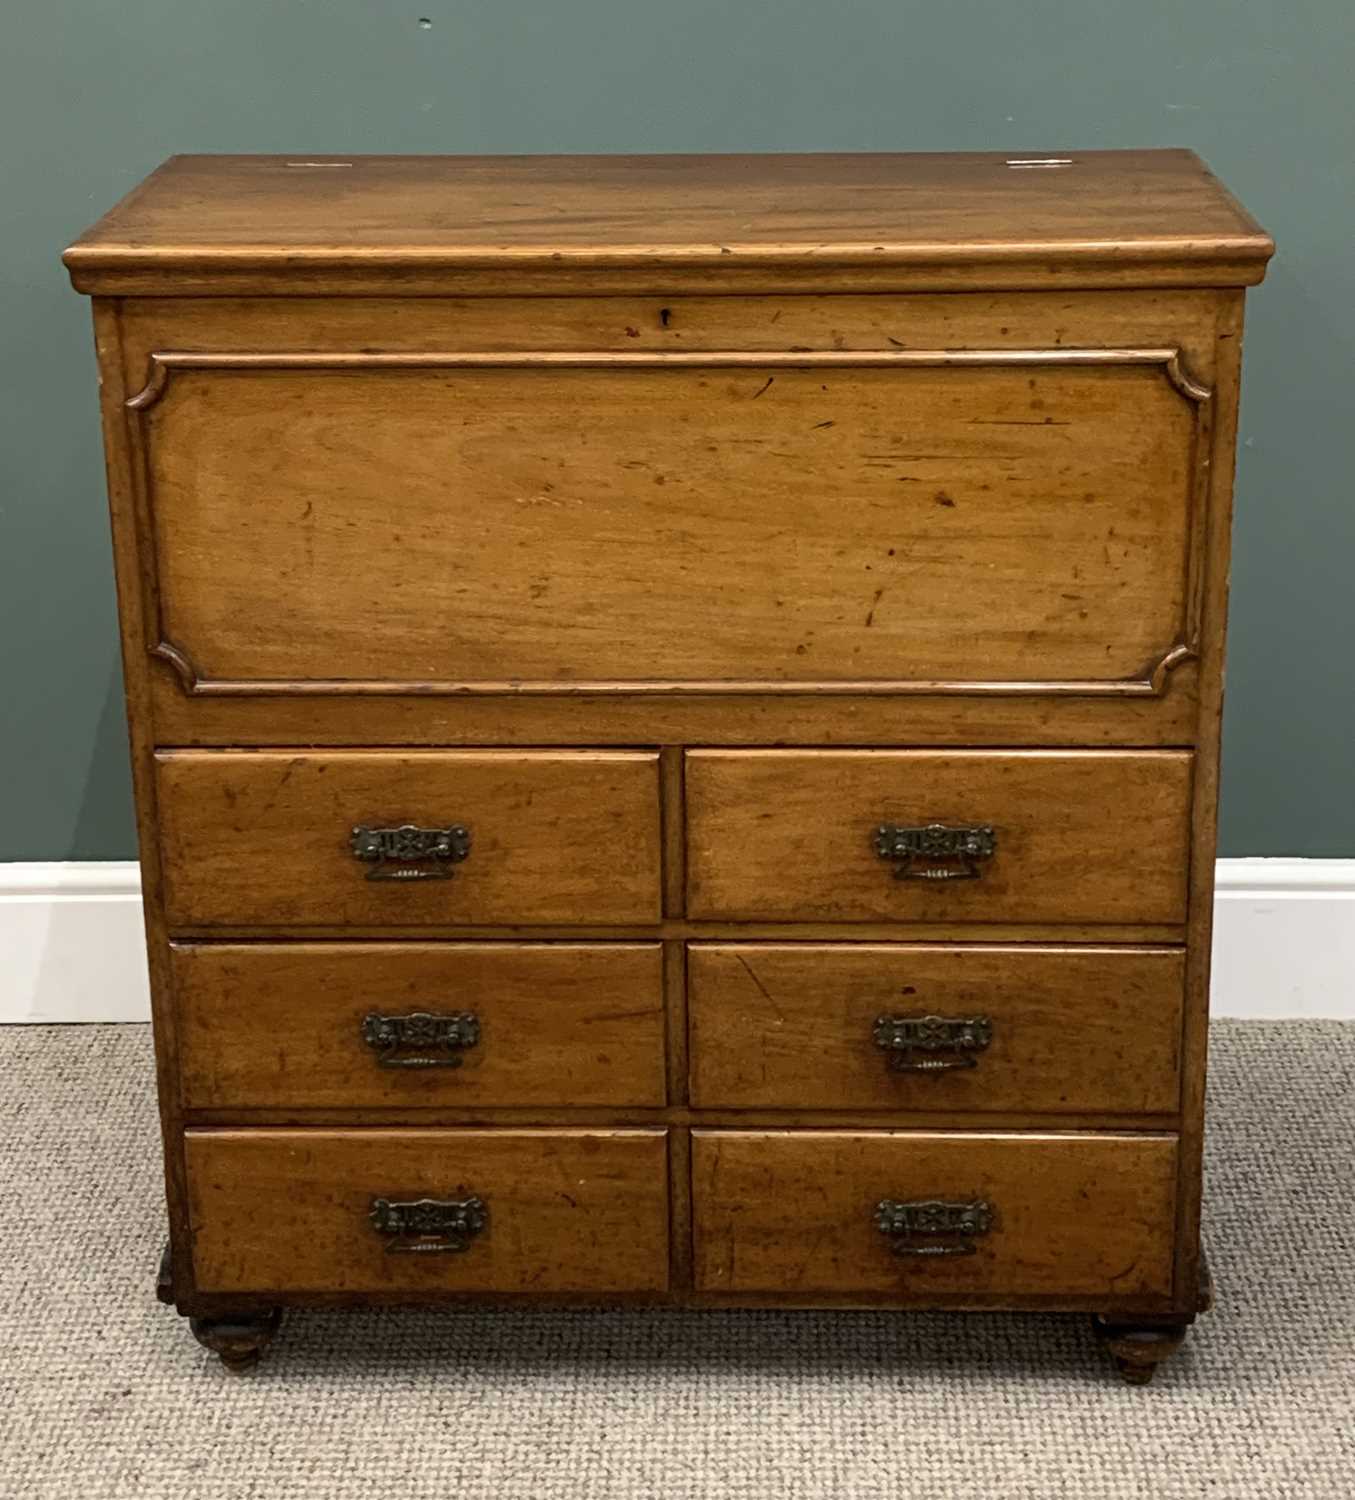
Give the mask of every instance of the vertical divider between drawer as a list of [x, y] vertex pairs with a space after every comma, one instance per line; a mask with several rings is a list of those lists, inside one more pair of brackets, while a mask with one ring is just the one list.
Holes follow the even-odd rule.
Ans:
[[[682, 747], [667, 746], [660, 749], [660, 794], [663, 898], [662, 913], [665, 919], [682, 919], [685, 914], [685, 859], [684, 754]], [[663, 977], [665, 1012], [668, 1105], [685, 1106], [688, 1101], [688, 1054], [686, 956], [686, 942], [671, 939], [663, 944]]]
[[662, 850], [662, 913], [665, 918], [678, 919], [685, 916], [685, 754], [682, 746], [664, 746], [659, 753], [661, 842]]
[[689, 1101], [688, 1076], [687, 957], [685, 941], [679, 939], [669, 939], [663, 943], [663, 976], [668, 1104], [672, 1106], [686, 1106]]
[[[660, 807], [662, 860], [662, 913], [667, 920], [685, 917], [686, 870], [685, 789], [685, 752], [683, 746], [665, 746], [660, 749]], [[668, 940], [663, 943], [663, 974], [667, 1092], [669, 1107], [686, 1107], [689, 1097], [689, 1054], [687, 1000], [687, 948], [684, 940]], [[669, 1187], [670, 1291], [685, 1291], [691, 1287], [693, 1253], [690, 1166], [690, 1131], [686, 1125], [670, 1125], [667, 1132]]]
[[668, 1133], [670, 1277], [669, 1292], [686, 1292], [692, 1289], [694, 1253], [691, 1190], [691, 1131], [687, 1124], [669, 1126]]
[[[663, 916], [682, 919], [687, 909], [687, 836], [683, 778], [684, 756], [682, 745], [664, 745], [659, 751], [659, 812], [663, 851]], [[669, 1289], [677, 1291], [692, 1287], [692, 1137], [685, 1124], [668, 1127], [668, 1189]], [[687, 1106], [687, 942], [670, 940], [663, 945], [663, 1011], [669, 1106]]]

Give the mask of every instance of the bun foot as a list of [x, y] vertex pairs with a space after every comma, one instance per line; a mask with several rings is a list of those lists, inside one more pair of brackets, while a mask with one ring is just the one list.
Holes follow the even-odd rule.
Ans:
[[281, 1308], [274, 1308], [261, 1313], [244, 1315], [234, 1318], [189, 1318], [191, 1331], [200, 1344], [218, 1355], [225, 1369], [234, 1374], [244, 1373], [258, 1363], [264, 1350], [271, 1340], [281, 1322]]
[[1147, 1385], [1152, 1380], [1158, 1365], [1176, 1351], [1184, 1340], [1188, 1324], [1143, 1325], [1111, 1322], [1097, 1315], [1092, 1319], [1093, 1331], [1110, 1356], [1116, 1370], [1126, 1383], [1138, 1386]]

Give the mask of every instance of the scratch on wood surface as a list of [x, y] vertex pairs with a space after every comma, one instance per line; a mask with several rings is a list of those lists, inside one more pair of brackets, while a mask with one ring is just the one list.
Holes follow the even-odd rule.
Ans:
[[769, 376], [764, 384], [759, 390], [754, 393], [752, 399], [756, 400], [770, 388], [774, 382], [774, 377]]
[[779, 1005], [742, 954], [737, 954], [737, 960], [772, 1009], [778, 1020], [784, 1024], [784, 1015]]
[[1139, 1262], [1137, 1255], [1125, 1268], [1111, 1275], [1109, 1281], [1113, 1285], [1127, 1278], [1138, 1268]]
[[597, 1013], [583, 1017], [581, 1023], [583, 1025], [652, 1017], [660, 1013], [656, 1007], [650, 1006], [637, 1009]]

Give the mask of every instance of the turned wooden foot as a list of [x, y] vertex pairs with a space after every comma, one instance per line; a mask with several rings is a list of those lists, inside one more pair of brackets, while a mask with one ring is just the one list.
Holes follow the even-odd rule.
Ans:
[[191, 1331], [200, 1344], [218, 1355], [224, 1367], [232, 1373], [242, 1373], [258, 1363], [262, 1353], [271, 1340], [281, 1321], [281, 1308], [273, 1308], [261, 1313], [244, 1314], [238, 1317], [202, 1318], [190, 1317]]
[[1154, 1325], [1113, 1322], [1095, 1315], [1092, 1321], [1095, 1334], [1109, 1354], [1116, 1369], [1124, 1381], [1133, 1385], [1146, 1385], [1151, 1381], [1158, 1365], [1178, 1349], [1183, 1341], [1188, 1328], [1187, 1324]]

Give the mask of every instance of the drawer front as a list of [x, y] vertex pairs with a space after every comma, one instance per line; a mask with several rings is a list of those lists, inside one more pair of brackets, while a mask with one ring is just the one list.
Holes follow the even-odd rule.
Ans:
[[1174, 949], [778, 944], [692, 945], [688, 963], [692, 1103], [703, 1108], [849, 1109], [1125, 1113], [1173, 1112], [1178, 1106], [1180, 1033], [1185, 954]]
[[[780, 920], [1175, 924], [1184, 921], [1192, 757], [1185, 752], [905, 751], [694, 751], [687, 754], [688, 914], [695, 918]], [[935, 858], [914, 832], [935, 825], [944, 828]], [[891, 858], [882, 857], [876, 845], [882, 828], [888, 828]], [[962, 844], [974, 835], [978, 854], [966, 854]]]
[[977, 1135], [882, 1132], [693, 1132], [693, 1202], [697, 1288], [705, 1292], [894, 1295], [908, 1299], [957, 1296], [996, 1303], [1024, 1298], [1167, 1297], [1171, 1291], [1176, 1152], [1174, 1136]]
[[[656, 754], [632, 752], [341, 752], [325, 753], [169, 751], [155, 757], [168, 922], [173, 926], [249, 925], [304, 926], [650, 922], [659, 914], [659, 808]], [[456, 831], [446, 844], [453, 858], [427, 854], [435, 832]], [[408, 825], [429, 832], [406, 846], [387, 832]]]
[[189, 1131], [185, 1140], [195, 1285], [203, 1292], [453, 1292], [610, 1293], [663, 1291], [668, 1283], [666, 1140], [662, 1130], [315, 1130]]
[[661, 950], [657, 944], [435, 944], [300, 943], [171, 945], [182, 1099], [188, 1108], [241, 1109], [515, 1106], [662, 1106], [666, 1099]]
[[184, 677], [201, 691], [239, 693], [281, 685], [573, 690], [588, 684], [667, 686], [1069, 682], [1152, 691], [1154, 669], [1192, 638], [1192, 541], [1202, 393], [1182, 381], [1168, 350], [985, 348], [983, 328], [965, 329], [968, 354], [920, 347], [904, 305], [874, 351], [513, 353], [166, 355], [134, 408], [153, 520], [161, 633]]

